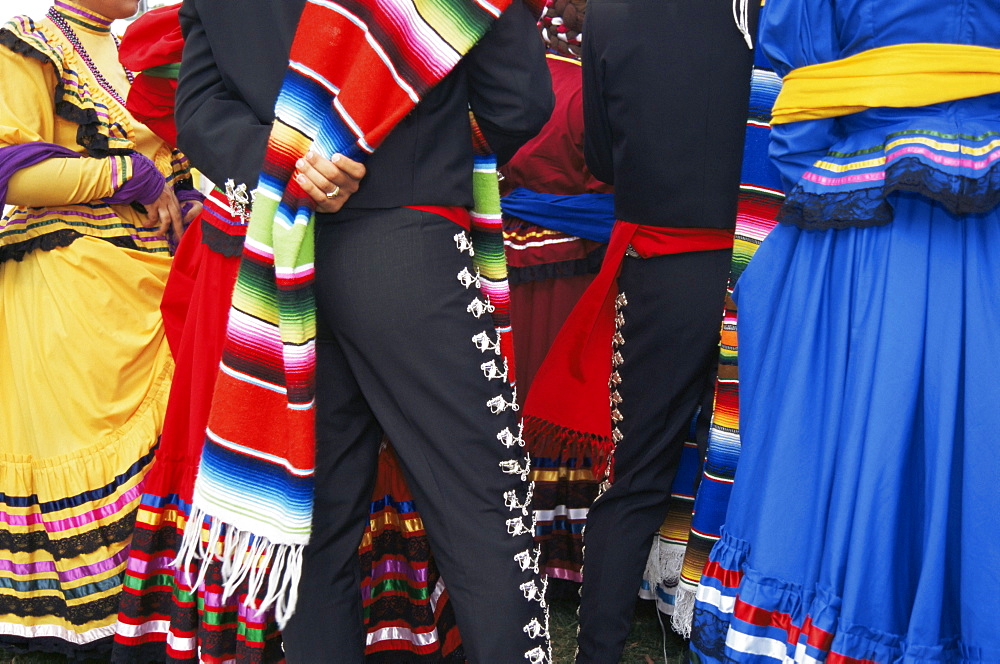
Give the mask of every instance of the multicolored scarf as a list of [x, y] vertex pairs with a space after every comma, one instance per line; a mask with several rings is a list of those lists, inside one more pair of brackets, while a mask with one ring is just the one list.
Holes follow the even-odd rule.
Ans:
[[[196, 558], [218, 555], [223, 560], [224, 594], [230, 594], [245, 580], [249, 580], [248, 603], [274, 607], [281, 626], [294, 612], [303, 549], [310, 537], [315, 449], [314, 415], [316, 315], [313, 288], [313, 203], [293, 178], [296, 160], [310, 150], [329, 159], [335, 152], [363, 162], [419, 100], [455, 66], [513, 0], [309, 0], [292, 44], [289, 67], [276, 103], [276, 119], [268, 143], [231, 308], [225, 349], [194, 493], [194, 504], [177, 561], [182, 570]], [[508, 300], [494, 159], [476, 159], [471, 251], [486, 301], [482, 307], [493, 315], [499, 338], [481, 340], [485, 346], [510, 349], [509, 322], [504, 320]], [[470, 243], [463, 231], [456, 241]]]

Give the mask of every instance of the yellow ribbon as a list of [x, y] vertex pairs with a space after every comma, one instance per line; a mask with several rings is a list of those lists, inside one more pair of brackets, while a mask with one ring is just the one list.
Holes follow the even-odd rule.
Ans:
[[874, 48], [840, 60], [797, 68], [787, 73], [772, 113], [772, 124], [777, 124], [841, 116], [877, 107], [917, 107], [1000, 92], [1000, 49], [973, 45], [925, 43], [913, 43]]

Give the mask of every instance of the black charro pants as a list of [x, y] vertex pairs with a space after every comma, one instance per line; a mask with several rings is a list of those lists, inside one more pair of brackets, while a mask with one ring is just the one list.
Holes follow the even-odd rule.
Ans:
[[631, 624], [636, 599], [653, 536], [666, 514], [671, 487], [691, 420], [700, 406], [710, 412], [726, 283], [730, 265], [730, 250], [720, 250], [670, 255], [647, 259], [625, 257], [618, 283], [627, 303], [620, 309], [623, 316], [619, 394], [622, 419], [617, 426], [623, 435], [614, 453], [614, 483], [595, 502], [588, 513], [584, 535], [584, 564], [577, 663], [612, 664], [619, 661]]
[[465, 286], [457, 277], [464, 268], [474, 273], [469, 253], [458, 251], [455, 235], [463, 229], [437, 215], [406, 209], [344, 211], [319, 223], [316, 236], [316, 286], [319, 327], [317, 350], [317, 468], [312, 538], [306, 550], [297, 611], [283, 634], [288, 661], [293, 664], [362, 663], [365, 643], [357, 550], [367, 521], [382, 433], [391, 440], [426, 528], [436, 561], [451, 597], [467, 656], [476, 664], [526, 663], [525, 653], [537, 648], [547, 651], [545, 636], [535, 634], [546, 621], [530, 584], [541, 590], [531, 535], [531, 511], [509, 506], [526, 500], [529, 485], [514, 467], [501, 468], [502, 461], [526, 464], [523, 446], [506, 444], [497, 437], [505, 428], [517, 437], [519, 414], [510, 407], [513, 392], [503, 378], [488, 379], [482, 365], [494, 358], [502, 371], [502, 358], [473, 340], [484, 331], [493, 342], [497, 340], [489, 312], [477, 318], [467, 310], [475, 297], [484, 298], [475, 285]]

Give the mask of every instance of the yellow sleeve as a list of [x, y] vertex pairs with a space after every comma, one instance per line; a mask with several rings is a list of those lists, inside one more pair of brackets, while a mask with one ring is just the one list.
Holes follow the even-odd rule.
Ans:
[[[60, 131], [59, 123], [71, 124], [54, 116], [54, 91], [56, 87], [56, 76], [52, 67], [34, 58], [16, 54], [0, 46], [0, 147], [35, 142], [59, 143], [78, 151], [79, 146], [58, 140], [73, 132]], [[80, 158], [54, 158], [20, 170], [10, 178], [6, 203], [12, 205], [37, 206], [54, 206], [89, 202], [112, 195], [114, 188], [110, 159]]]

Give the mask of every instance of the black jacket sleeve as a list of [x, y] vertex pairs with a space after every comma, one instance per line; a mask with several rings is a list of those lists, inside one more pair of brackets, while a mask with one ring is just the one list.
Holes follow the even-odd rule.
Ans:
[[179, 144], [195, 166], [219, 185], [230, 178], [249, 187], [256, 185], [272, 122], [274, 105], [286, 67], [289, 49], [305, 0], [184, 0], [179, 15], [185, 41], [176, 101], [176, 117]]
[[[618, 219], [643, 225], [695, 228], [734, 228], [753, 56], [734, 18], [731, 0], [589, 0], [583, 33], [583, 86], [586, 163], [596, 177], [615, 186], [615, 211]], [[750, 33], [754, 32], [759, 3], [750, 2]]]
[[535, 24], [535, 18], [522, 2], [516, 0], [501, 16], [483, 38], [466, 56], [469, 88], [469, 103], [486, 138], [501, 164], [506, 163], [521, 146], [537, 134], [548, 120], [554, 106], [551, 78], [544, 56], [544, 48]]
[[592, 16], [605, 8], [588, 7], [588, 11], [585, 21], [584, 33], [588, 38], [583, 40], [582, 48], [583, 102], [584, 123], [586, 128], [584, 136], [584, 157], [588, 168], [596, 178], [609, 184], [614, 184], [613, 151], [612, 147], [613, 137], [612, 127], [604, 97], [605, 93], [604, 82], [606, 66], [594, 44], [602, 42], [600, 16]]

